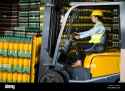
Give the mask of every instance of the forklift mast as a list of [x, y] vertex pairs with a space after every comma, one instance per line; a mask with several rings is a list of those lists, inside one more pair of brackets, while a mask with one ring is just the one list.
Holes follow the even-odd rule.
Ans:
[[[57, 0], [45, 0], [45, 5], [46, 3], [45, 8], [46, 6], [45, 11], [45, 22], [44, 26], [45, 24], [44, 30], [46, 30], [42, 32], [43, 38], [43, 43], [41, 51], [42, 52], [41, 54], [42, 58], [41, 56], [42, 60], [43, 60], [48, 63], [47, 61], [48, 61], [49, 56], [52, 57], [53, 57], [53, 52], [56, 42], [56, 40], [58, 36], [58, 32], [60, 25], [59, 26], [60, 22], [59, 24], [60, 16], [59, 18], [60, 14], [59, 16], [60, 13], [58, 9], [56, 4], [57, 2]], [[47, 56], [48, 54], [48, 57], [45, 57]], [[45, 54], [46, 56], [44, 56]], [[55, 31], [56, 30], [58, 31]]]
[[40, 57], [39, 72], [38, 79], [40, 80], [42, 69], [41, 71], [42, 67], [41, 69], [42, 66], [40, 65], [50, 65], [52, 64], [52, 60], [51, 60], [53, 56], [55, 49], [56, 43], [58, 36], [58, 35], [60, 28], [60, 17], [61, 11], [60, 13], [61, 9], [60, 11], [61, 7], [59, 6], [63, 6], [61, 4], [61, 0], [44, 0], [45, 4], [45, 12], [44, 16], [45, 14], [44, 31], [42, 33], [43, 41], [41, 49]]

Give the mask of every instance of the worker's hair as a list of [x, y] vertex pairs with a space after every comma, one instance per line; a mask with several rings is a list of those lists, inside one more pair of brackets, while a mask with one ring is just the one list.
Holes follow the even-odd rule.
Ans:
[[[78, 47], [74, 49], [70, 49], [70, 50], [67, 54], [67, 61], [69, 62], [66, 62], [70, 65], [74, 64], [77, 60], [81, 60], [81, 63], [84, 57], [83, 53], [81, 52], [81, 48]], [[72, 48], [73, 48], [73, 47], [72, 46]]]
[[99, 21], [103, 22], [103, 17], [97, 15], [94, 17], [97, 17]]

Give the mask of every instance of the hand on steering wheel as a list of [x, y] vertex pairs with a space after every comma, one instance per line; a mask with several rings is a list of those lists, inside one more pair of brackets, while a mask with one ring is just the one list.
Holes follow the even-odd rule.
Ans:
[[74, 38], [78, 40], [79, 38], [80, 40], [80, 36], [78, 35], [74, 36]]
[[79, 33], [75, 32], [74, 31], [74, 35], [81, 35]]

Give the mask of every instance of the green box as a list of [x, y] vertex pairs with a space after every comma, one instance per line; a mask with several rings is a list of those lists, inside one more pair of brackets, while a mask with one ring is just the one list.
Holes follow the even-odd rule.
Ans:
[[14, 27], [14, 30], [17, 31], [25, 31], [26, 29], [26, 27], [24, 26], [20, 26], [18, 27]]
[[28, 17], [19, 17], [19, 24], [20, 22], [24, 23], [28, 23]]
[[20, 3], [26, 3], [30, 2], [30, 0], [19, 0]]
[[1, 55], [3, 56], [7, 56], [7, 49], [3, 49], [5, 50], [1, 50]]
[[19, 4], [20, 8], [20, 11], [29, 11], [29, 3], [21, 3]]
[[31, 3], [38, 2], [42, 1], [40, 0], [30, 0]]
[[28, 23], [19, 23], [19, 27], [23, 27], [27, 28], [28, 27]]
[[30, 73], [30, 67], [23, 67], [23, 73]]
[[29, 17], [29, 22], [34, 22], [32, 23], [36, 22], [40, 22], [40, 18], [38, 17]]
[[27, 17], [28, 17], [29, 13], [28, 11], [22, 12], [20, 10], [19, 14], [19, 18], [20, 16]]
[[36, 10], [40, 10], [39, 6], [40, 8], [40, 3], [30, 3], [30, 10], [33, 10], [31, 11]]
[[40, 11], [30, 11], [29, 14], [30, 17], [39, 17], [40, 15]]
[[30, 31], [35, 32], [40, 31], [40, 29], [34, 28], [28, 28], [27, 31]]
[[40, 28], [40, 23], [29, 23], [29, 28]]

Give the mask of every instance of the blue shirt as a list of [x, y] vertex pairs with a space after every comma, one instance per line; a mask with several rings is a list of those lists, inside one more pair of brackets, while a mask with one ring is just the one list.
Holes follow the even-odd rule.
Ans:
[[80, 38], [85, 38], [93, 35], [97, 33], [101, 34], [100, 33], [102, 34], [103, 33], [105, 32], [105, 28], [103, 24], [101, 23], [103, 22], [97, 21], [93, 28], [90, 29], [90, 30], [83, 32], [80, 33]]

